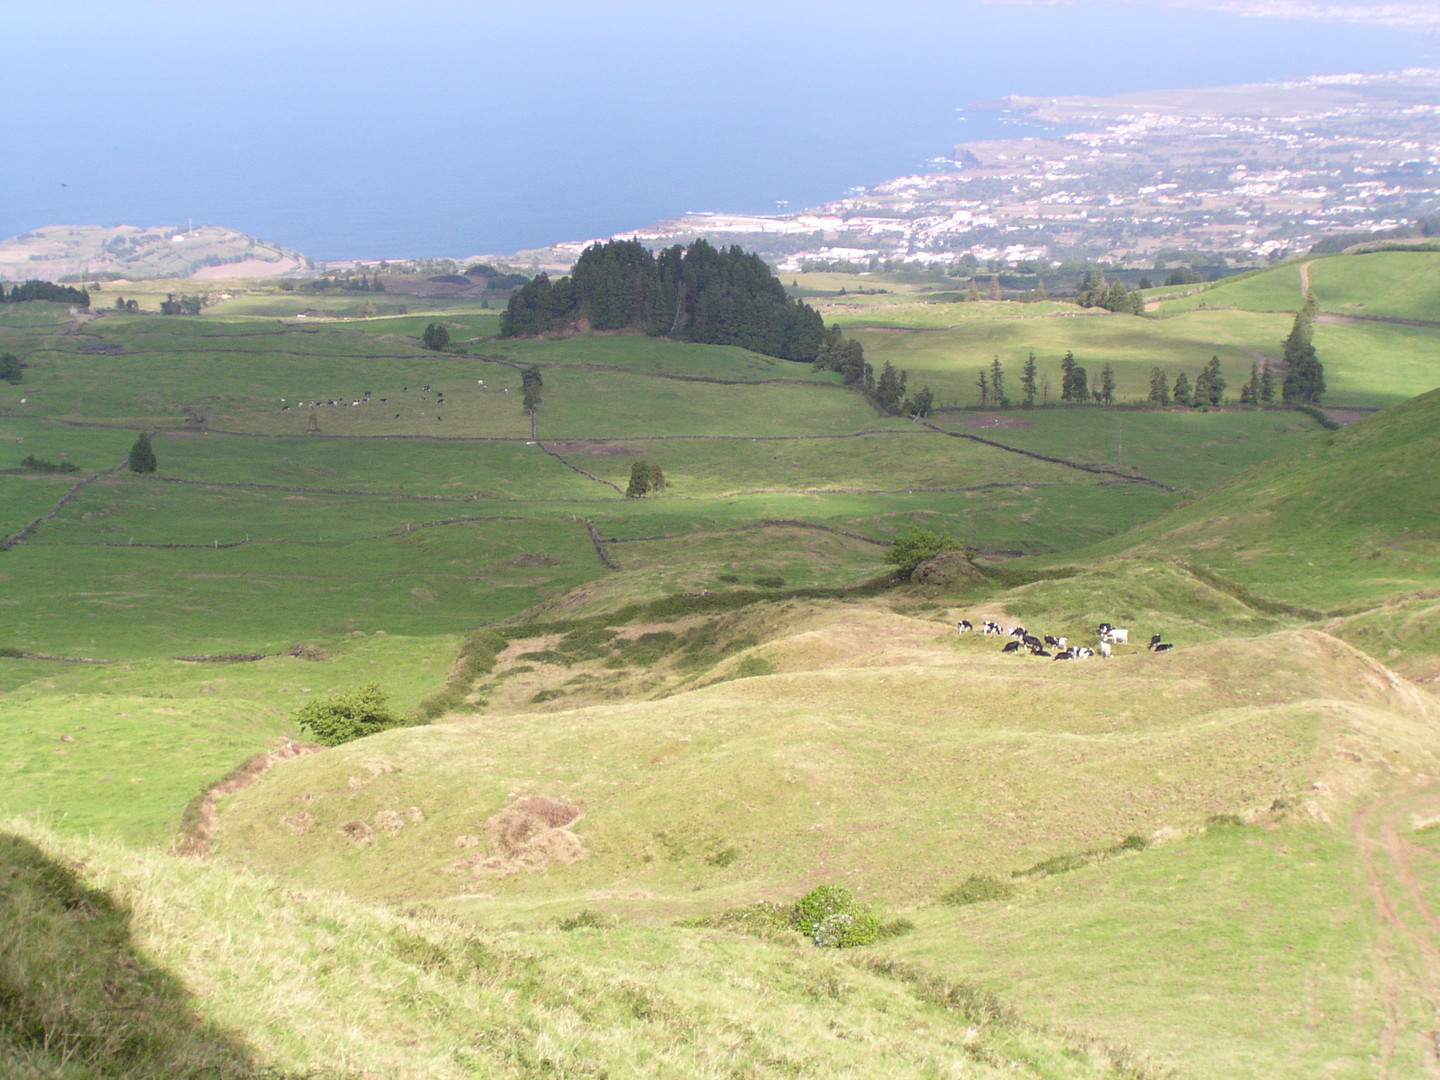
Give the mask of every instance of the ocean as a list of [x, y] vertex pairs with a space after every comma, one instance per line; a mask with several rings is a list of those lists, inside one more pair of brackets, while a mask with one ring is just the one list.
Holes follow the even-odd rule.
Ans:
[[841, 2], [548, 3], [543, 5], [275, 2], [205, 5], [150, 0], [33, 5], [0, 0], [0, 237], [51, 224], [225, 225], [324, 259], [494, 254], [611, 234], [694, 211], [761, 213], [812, 206], [889, 178], [925, 170], [958, 141], [1015, 135], [999, 114], [966, 107], [1006, 95], [1088, 95], [1265, 81], [1315, 74], [1440, 66], [1440, 42], [1432, 35], [1375, 26], [1233, 15], [1120, 3], [1026, 4], [928, 0], [882, 5]]

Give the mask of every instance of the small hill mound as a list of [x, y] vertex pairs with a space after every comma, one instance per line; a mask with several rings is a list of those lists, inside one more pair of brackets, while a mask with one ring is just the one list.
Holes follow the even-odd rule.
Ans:
[[1234, 478], [1194, 502], [1120, 537], [1106, 546], [1133, 556], [1177, 558], [1224, 576], [1275, 601], [1323, 610], [1350, 605], [1362, 607], [1379, 600], [1440, 586], [1440, 475], [1433, 464], [1440, 459], [1440, 390], [1435, 390], [1313, 441]]

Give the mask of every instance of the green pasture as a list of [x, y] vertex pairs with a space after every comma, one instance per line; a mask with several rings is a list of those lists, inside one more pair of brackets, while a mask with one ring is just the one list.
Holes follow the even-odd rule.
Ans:
[[[1364, 1078], [1376, 1075], [1376, 1033], [1387, 1021], [1384, 1001], [1374, 984], [1382, 959], [1367, 924], [1373, 910], [1354, 842], [1343, 829], [1298, 821], [1275, 827], [1225, 827], [1025, 885], [1012, 899], [957, 908], [934, 905], [915, 914], [919, 931], [886, 951], [978, 981], [1004, 996], [1037, 1022], [1073, 1025], [1121, 1043], [1145, 1046], [1153, 1058], [1188, 1075], [1240, 1078]], [[1402, 1038], [1390, 1065], [1394, 1075], [1423, 1075], [1419, 1040]], [[1413, 996], [1400, 997], [1402, 1025], [1426, 1025]], [[954, 868], [957, 881], [968, 871], [963, 863]]]
[[1440, 426], [1434, 422], [1440, 391], [1432, 391], [1351, 427], [1306, 442], [1272, 460], [1240, 474], [1195, 501], [1137, 529], [1118, 544], [1133, 554], [1180, 556], [1206, 566], [1274, 600], [1320, 608], [1367, 603], [1440, 585], [1440, 481], [1428, 464], [1440, 451]]
[[603, 497], [616, 494], [562, 464], [528, 438], [443, 440], [320, 437], [258, 438], [161, 434], [153, 441], [160, 464], [160, 477], [215, 485], [234, 484], [275, 485], [303, 490], [267, 496], [281, 505], [288, 501], [301, 516], [314, 517], [294, 496], [305, 496], [309, 489], [335, 489], [436, 500], [431, 507], [419, 501], [389, 512], [402, 518], [446, 516], [451, 513], [483, 514], [488, 500], [529, 500]]
[[1334, 323], [1322, 317], [1314, 329], [1313, 342], [1324, 366], [1327, 389], [1324, 404], [1383, 407], [1397, 403], [1440, 386], [1440, 326], [1428, 328], [1373, 322]]
[[330, 640], [359, 631], [419, 636], [456, 633], [508, 617], [579, 585], [602, 572], [582, 519], [557, 514], [518, 521], [464, 521], [427, 527], [417, 516], [411, 532], [343, 543], [336, 541], [253, 542], [236, 548], [159, 549], [136, 546], [93, 546], [80, 542], [32, 542], [5, 553], [6, 644], [35, 652], [131, 659], [165, 653], [278, 652], [301, 640]]
[[1091, 483], [1100, 477], [967, 440], [952, 439], [922, 426], [888, 426], [876, 432], [852, 437], [732, 437], [723, 439], [650, 437], [632, 440], [563, 442], [547, 444], [573, 464], [624, 488], [634, 459], [644, 459], [662, 466], [676, 498], [721, 498], [752, 493], [813, 491], [903, 493], [916, 489], [941, 490], [993, 485]]
[[318, 660], [278, 655], [256, 662], [203, 663], [158, 656], [101, 666], [26, 660], [0, 660], [0, 727], [6, 732], [5, 784], [0, 786], [0, 814], [35, 814], [63, 833], [106, 835], [137, 845], [164, 844], [175, 834], [183, 805], [203, 787], [281, 735], [300, 736], [288, 718], [309, 696], [336, 693], [370, 680], [376, 664], [387, 668], [386, 686], [399, 710], [409, 711], [442, 680], [452, 661], [457, 639], [440, 634], [420, 637], [374, 635], [331, 641]]
[[1323, 312], [1440, 321], [1440, 252], [1382, 252], [1347, 257], [1318, 259], [1309, 264], [1310, 286]]
[[1283, 411], [1228, 410], [1220, 411], [1175, 409], [1125, 410], [1056, 407], [966, 414], [946, 414], [932, 419], [936, 426], [1075, 462], [1128, 471], [1177, 487], [1202, 491], [1240, 470], [1264, 461], [1277, 453], [1319, 436], [1323, 429], [1307, 415]]
[[1241, 275], [1201, 287], [1189, 287], [1181, 295], [1159, 299], [1155, 314], [1165, 317], [1206, 309], [1239, 309], [1253, 312], [1288, 313], [1292, 316], [1304, 303], [1300, 269], [1302, 262], [1292, 262], [1267, 270]]
[[480, 355], [500, 357], [518, 363], [539, 365], [543, 371], [554, 366], [614, 368], [637, 374], [666, 375], [731, 382], [763, 382], [777, 380], [801, 380], [807, 383], [840, 384], [839, 373], [817, 371], [808, 364], [764, 356], [733, 346], [697, 345], [627, 333], [623, 334], [593, 334], [551, 339], [527, 340], [493, 340], [470, 349]]

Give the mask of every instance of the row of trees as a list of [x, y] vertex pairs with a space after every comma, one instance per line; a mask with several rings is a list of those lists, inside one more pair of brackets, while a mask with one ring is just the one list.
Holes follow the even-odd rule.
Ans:
[[0, 303], [9, 302], [13, 303], [37, 300], [72, 304], [88, 309], [90, 305], [90, 293], [83, 288], [79, 289], [46, 281], [32, 279], [11, 287], [8, 294], [0, 286]]
[[587, 247], [569, 276], [553, 282], [543, 273], [512, 295], [501, 321], [501, 337], [530, 336], [569, 326], [587, 325], [592, 330], [633, 329], [682, 341], [740, 346], [765, 355], [800, 361], [814, 361], [821, 349], [825, 329], [820, 315], [802, 301], [791, 300], [764, 260], [737, 247], [718, 249], [699, 239], [688, 246], [674, 245], [653, 256], [639, 241], [612, 241]]
[[[1218, 356], [1212, 356], [1192, 381], [1187, 373], [1181, 371], [1171, 385], [1164, 369], [1152, 368], [1147, 402], [1157, 406], [1222, 406], [1228, 384], [1222, 373]], [[1302, 312], [1285, 346], [1286, 372], [1280, 398], [1287, 404], [1317, 404], [1325, 390], [1323, 370], [1308, 339], [1309, 323]], [[1088, 372], [1068, 350], [1061, 362], [1061, 402], [1073, 404], [1097, 403], [1109, 405], [1115, 402], [1116, 379], [1112, 365], [1105, 362], [1093, 386]], [[981, 407], [1009, 408], [1013, 403], [1007, 392], [1004, 366], [997, 355], [988, 368], [980, 368], [977, 381]], [[1276, 377], [1268, 361], [1252, 363], [1249, 380], [1240, 388], [1240, 404], [1272, 404], [1276, 397]], [[1021, 392], [1020, 404], [1023, 409], [1049, 403], [1049, 378], [1040, 374], [1034, 352], [1027, 357], [1019, 383]]]

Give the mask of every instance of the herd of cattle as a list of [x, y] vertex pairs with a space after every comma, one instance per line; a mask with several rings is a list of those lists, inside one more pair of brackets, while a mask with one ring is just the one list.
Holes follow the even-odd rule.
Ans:
[[[1023, 625], [1007, 629], [988, 619], [981, 624], [981, 635], [997, 635], [1012, 638], [1002, 648], [1003, 653], [1027, 654], [1057, 660], [1084, 659], [1099, 655], [1104, 658], [1112, 657], [1112, 645], [1129, 643], [1129, 630], [1103, 621], [1098, 628], [1098, 643], [1096, 648], [1068, 644], [1066, 636], [1032, 635]], [[1155, 633], [1147, 646], [1150, 651], [1163, 652], [1174, 648], [1172, 643], [1162, 643], [1161, 634]], [[957, 632], [962, 634], [974, 631], [974, 625], [968, 620], [961, 619], [957, 624]]]

